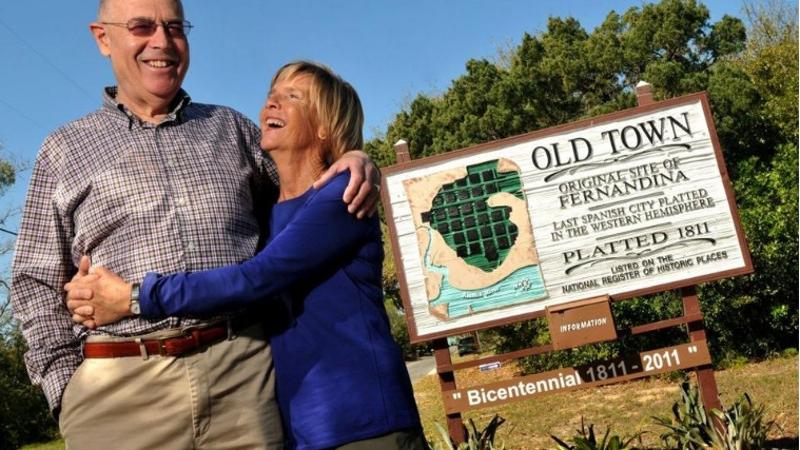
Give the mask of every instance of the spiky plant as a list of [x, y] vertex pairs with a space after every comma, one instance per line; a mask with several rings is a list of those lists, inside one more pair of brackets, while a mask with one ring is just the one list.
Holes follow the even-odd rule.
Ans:
[[635, 446], [628, 447], [635, 440], [641, 438], [641, 433], [625, 438], [611, 434], [611, 428], [608, 428], [602, 439], [598, 442], [594, 429], [594, 424], [589, 424], [587, 429], [582, 416], [581, 419], [581, 429], [576, 431], [578, 434], [572, 438], [571, 444], [551, 434], [551, 438], [559, 445], [555, 449], [561, 450], [637, 450]]
[[472, 419], [469, 419], [468, 433], [466, 442], [455, 447], [447, 432], [440, 424], [436, 423], [441, 439], [439, 443], [429, 443], [432, 450], [505, 450], [505, 445], [501, 443], [496, 447], [494, 442], [497, 430], [506, 420], [496, 414], [487, 425], [481, 430], [479, 430]]
[[707, 413], [700, 401], [699, 394], [696, 387], [684, 382], [681, 386], [681, 399], [672, 406], [673, 418], [654, 417], [655, 423], [668, 429], [660, 435], [662, 445], [664, 449], [706, 450], [764, 450], [768, 434], [776, 425], [775, 421], [765, 421], [765, 410], [763, 405], [754, 406], [750, 397], [746, 393], [724, 412], [714, 409]]

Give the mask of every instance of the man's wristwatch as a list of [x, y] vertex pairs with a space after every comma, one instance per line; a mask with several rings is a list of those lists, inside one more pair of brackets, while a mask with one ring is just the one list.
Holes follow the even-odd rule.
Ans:
[[137, 316], [141, 314], [140, 303], [139, 298], [140, 300], [140, 283], [133, 283], [131, 288], [131, 292], [130, 305], [129, 309], [132, 314]]

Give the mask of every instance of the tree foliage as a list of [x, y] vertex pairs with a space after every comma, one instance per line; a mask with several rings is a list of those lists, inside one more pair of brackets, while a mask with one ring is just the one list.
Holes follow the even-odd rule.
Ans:
[[703, 89], [708, 85], [708, 69], [718, 61], [745, 47], [744, 25], [741, 20], [727, 16], [711, 25], [707, 8], [690, 0], [665, 0], [660, 3], [630, 9], [622, 15], [612, 11], [592, 33], [588, 33], [575, 18], [549, 18], [546, 32], [536, 35], [525, 34], [520, 43], [507, 57], [509, 67], [501, 67], [485, 59], [467, 61], [465, 74], [455, 80], [445, 93], [437, 97], [420, 94], [389, 124], [385, 138], [372, 140], [366, 144], [367, 151], [384, 164], [393, 164], [394, 156], [391, 144], [401, 138], [409, 140], [412, 158], [428, 156], [490, 140], [497, 139], [633, 106], [635, 101], [632, 88], [644, 78], [655, 86], [658, 99]]
[[[51, 416], [44, 396], [40, 388], [31, 384], [25, 367], [24, 356], [27, 346], [15, 322], [11, 317], [8, 281], [5, 268], [0, 271], [0, 449], [13, 449], [30, 442], [52, 439], [56, 433], [55, 423]], [[23, 165], [4, 159], [0, 159], [0, 198], [16, 180], [16, 175]], [[0, 255], [9, 254], [13, 248], [13, 241], [5, 236], [0, 236]], [[7, 228], [7, 222], [16, 212], [13, 208], [0, 212], [0, 227]]]
[[[708, 90], [729, 172], [733, 178], [739, 209], [756, 270], [756, 274], [707, 284], [700, 291], [714, 355], [759, 357], [797, 343], [797, 95], [798, 85], [796, 8], [777, 1], [746, 6], [748, 23], [728, 15], [712, 23], [707, 7], [693, 0], [664, 0], [619, 12], [611, 11], [597, 28], [589, 32], [574, 18], [549, 18], [546, 30], [536, 35], [525, 34], [518, 45], [502, 55], [502, 65], [481, 58], [467, 61], [464, 72], [439, 96], [419, 95], [390, 122], [384, 136], [366, 143], [366, 151], [384, 166], [395, 163], [392, 143], [402, 138], [408, 141], [412, 158], [419, 158], [634, 106], [636, 102], [633, 88], [641, 79], [652, 83], [656, 100]], [[632, 324], [678, 315], [674, 294], [667, 293], [615, 305], [617, 321]], [[534, 321], [498, 329], [496, 342], [503, 351], [547, 339], [546, 327]], [[582, 358], [580, 352], [568, 352], [567, 356], [549, 356], [555, 364]], [[594, 346], [584, 353], [602, 354], [610, 351], [609, 346]], [[394, 271], [388, 274], [386, 286], [397, 286]], [[624, 342], [613, 345], [647, 345], [646, 339], [634, 344]]]
[[[0, 338], [12, 330], [11, 321], [9, 297], [9, 284], [6, 276], [6, 272], [5, 268], [0, 268]], [[0, 158], [0, 198], [4, 195], [6, 191], [16, 180], [16, 175], [19, 167], [4, 159]], [[8, 254], [12, 251], [12, 246], [13, 242], [4, 232], [0, 232], [0, 256]], [[6, 228], [6, 224], [9, 218], [14, 214], [14, 210], [0, 211], [0, 228]], [[0, 150], [2, 150], [2, 145], [0, 145]]]
[[22, 335], [17, 329], [8, 335], [0, 337], [0, 391], [2, 395], [0, 399], [0, 449], [14, 449], [24, 444], [34, 442], [53, 439], [56, 435], [55, 424], [51, 416], [45, 399], [40, 388], [32, 385], [29, 381], [25, 367], [23, 355], [27, 348]]
[[15, 182], [16, 176], [16, 171], [13, 165], [6, 161], [0, 160], [0, 192], [4, 191], [6, 187], [11, 185]]

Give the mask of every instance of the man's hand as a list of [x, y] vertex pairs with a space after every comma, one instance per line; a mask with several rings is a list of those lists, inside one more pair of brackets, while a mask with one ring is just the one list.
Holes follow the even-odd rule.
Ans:
[[380, 184], [381, 174], [376, 164], [371, 160], [367, 154], [359, 150], [352, 150], [347, 152], [334, 163], [312, 186], [318, 190], [337, 174], [349, 169], [351, 176], [350, 181], [343, 195], [343, 201], [348, 204], [348, 211], [355, 214], [359, 219], [374, 215], [380, 195]]
[[[73, 315], [73, 321], [81, 323], [90, 328], [116, 322], [131, 315], [130, 308], [131, 285], [112, 272], [102, 267], [92, 267], [87, 275], [81, 276], [76, 275], [71, 282], [64, 285], [67, 292], [67, 307]], [[91, 319], [93, 323], [86, 324]], [[87, 320], [88, 315], [92, 318]]]
[[[93, 318], [94, 310], [88, 302], [74, 302], [70, 307], [71, 297], [82, 298], [91, 298], [91, 290], [86, 289], [68, 292], [67, 301], [68, 308], [72, 315], [72, 320], [90, 329], [95, 329], [97, 325]], [[88, 255], [83, 255], [79, 263], [78, 270], [71, 280], [73, 282], [79, 281], [88, 275], [91, 265], [91, 261]]]

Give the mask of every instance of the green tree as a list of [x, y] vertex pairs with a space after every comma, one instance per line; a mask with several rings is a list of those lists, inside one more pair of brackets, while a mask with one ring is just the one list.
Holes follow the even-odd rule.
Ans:
[[389, 125], [384, 138], [369, 141], [365, 147], [381, 164], [392, 164], [394, 160], [393, 143], [399, 139], [409, 140], [412, 158], [428, 156], [490, 140], [505, 137], [635, 105], [632, 87], [645, 78], [656, 86], [656, 97], [664, 98], [707, 88], [709, 67], [743, 48], [745, 41], [744, 24], [738, 19], [726, 16], [716, 23], [709, 23], [709, 13], [705, 6], [686, 0], [665, 0], [660, 3], [630, 9], [622, 15], [612, 11], [601, 25], [589, 34], [576, 19], [549, 18], [546, 31], [538, 35], [525, 34], [519, 45], [503, 58], [511, 62], [500, 66], [487, 60], [471, 60], [466, 63], [466, 73], [455, 80], [441, 96], [418, 95]]
[[414, 348], [410, 343], [408, 330], [402, 310], [397, 308], [397, 307], [392, 299], [386, 299], [384, 305], [389, 319], [391, 331], [396, 343], [400, 346], [403, 355], [405, 359], [416, 359], [416, 352]]
[[27, 348], [20, 331], [16, 329], [0, 338], [0, 391], [2, 395], [0, 399], [0, 449], [13, 449], [28, 443], [53, 439], [57, 434], [55, 423], [49, 412], [48, 406], [40, 388], [32, 385], [29, 381], [25, 367], [23, 355]]
[[730, 356], [741, 355], [752, 357], [764, 356], [797, 345], [798, 327], [797, 288], [798, 226], [798, 147], [796, 141], [779, 145], [771, 161], [763, 162], [752, 156], [739, 163], [739, 175], [735, 183], [740, 214], [756, 271], [753, 275], [706, 284], [699, 291], [705, 315], [713, 320], [713, 337], [717, 347]]
[[[468, 60], [465, 71], [441, 96], [418, 95], [387, 127], [385, 135], [366, 144], [366, 150], [382, 164], [394, 164], [392, 144], [400, 138], [409, 141], [411, 158], [419, 158], [596, 115], [635, 106], [634, 86], [642, 79], [652, 83], [657, 100], [703, 90], [709, 92], [721, 144], [734, 185], [743, 222], [757, 272], [751, 276], [707, 284], [700, 290], [714, 354], [761, 356], [780, 349], [797, 336], [797, 31], [795, 6], [775, 2], [748, 7], [748, 24], [730, 15], [712, 23], [707, 7], [693, 0], [664, 0], [619, 12], [611, 11], [597, 28], [588, 33], [574, 18], [550, 18], [545, 32], [523, 35], [519, 44], [502, 55], [503, 65], [484, 60]], [[675, 316], [679, 310], [674, 294], [667, 293], [614, 305], [617, 322], [630, 325]], [[546, 329], [541, 323], [533, 322], [497, 330], [497, 344], [505, 350], [547, 339]], [[746, 330], [733, 324], [737, 317], [763, 317], [765, 326]], [[647, 346], [647, 338], [639, 338], [615, 344], [621, 346]], [[556, 362], [581, 358], [580, 352], [570, 352]], [[601, 345], [586, 352], [603, 353], [611, 350]]]
[[[50, 415], [48, 407], [40, 388], [32, 385], [29, 380], [24, 363], [24, 354], [27, 348], [17, 324], [11, 316], [7, 270], [4, 269], [0, 276], [0, 394], [0, 449], [13, 449], [30, 442], [52, 439], [56, 434], [55, 423]], [[16, 175], [23, 166], [0, 158], [0, 198], [16, 180]], [[9, 238], [1, 238], [0, 255], [6, 255], [13, 250], [13, 240]], [[13, 209], [2, 212], [0, 219], [0, 228], [7, 229], [7, 220], [17, 212]]]
[[798, 136], [798, 26], [796, 5], [778, 0], [765, 0], [760, 3], [746, 3], [745, 9], [750, 29], [750, 36], [744, 53], [738, 61], [744, 72], [748, 74], [759, 92], [763, 93], [764, 103], [761, 112], [773, 123], [777, 124], [787, 141], [796, 141]]
[[796, 347], [798, 331], [797, 285], [798, 263], [798, 126], [798, 30], [796, 5], [773, 0], [750, 4], [745, 6], [749, 35], [743, 51], [717, 65], [708, 90], [712, 93], [720, 137], [727, 149], [740, 213], [755, 269], [754, 275], [704, 285], [700, 291], [704, 310], [713, 320], [713, 337], [717, 347], [727, 355], [762, 356], [790, 347]]
[[[12, 329], [12, 321], [10, 312], [9, 291], [9, 283], [5, 269], [0, 272], [0, 337]], [[7, 189], [15, 183], [18, 168], [10, 162], [0, 158], [0, 198], [5, 194]], [[6, 230], [8, 219], [14, 214], [14, 210], [7, 210], [0, 212], [0, 227], [7, 231], [0, 232], [0, 256], [7, 255], [12, 251], [13, 245], [13, 240], [8, 237], [14, 232]], [[2, 150], [2, 145], [0, 145], [0, 150]]]

